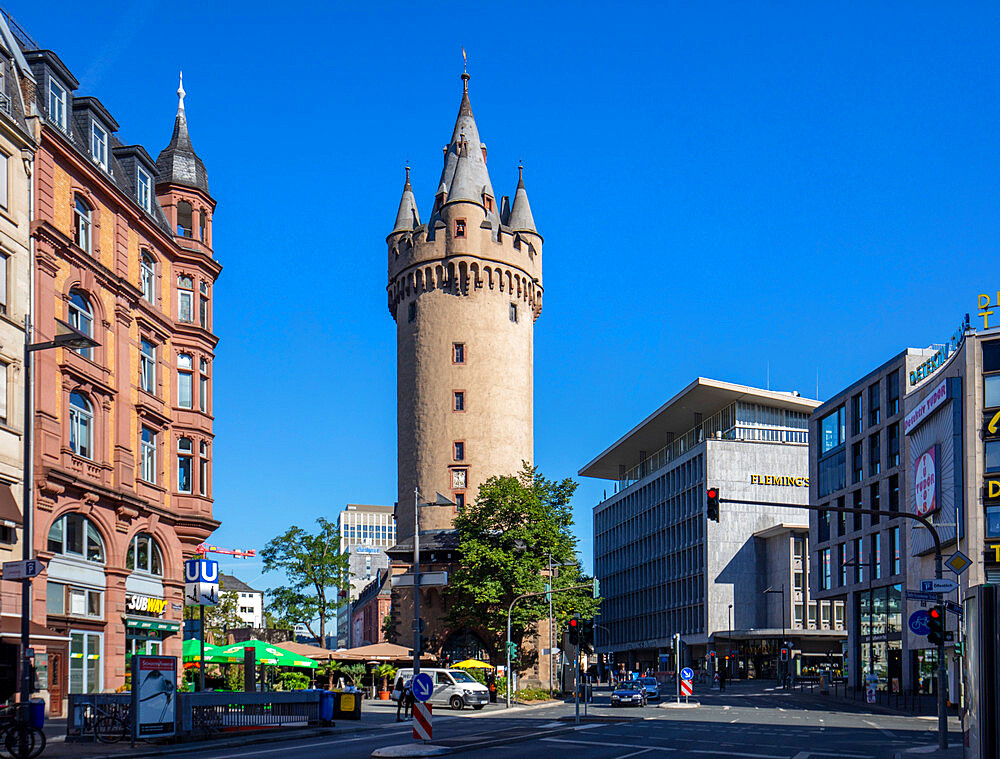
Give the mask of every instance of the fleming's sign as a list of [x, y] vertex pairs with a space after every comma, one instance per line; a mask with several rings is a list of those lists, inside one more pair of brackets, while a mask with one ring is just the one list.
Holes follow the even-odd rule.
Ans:
[[795, 487], [809, 487], [809, 477], [799, 477], [751, 474], [750, 479], [750, 485], [780, 486]]

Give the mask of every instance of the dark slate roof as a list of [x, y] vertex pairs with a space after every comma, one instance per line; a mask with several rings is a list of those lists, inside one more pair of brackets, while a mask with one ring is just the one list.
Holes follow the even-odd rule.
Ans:
[[[453, 529], [435, 530], [420, 531], [420, 554], [457, 552], [459, 545], [459, 539], [457, 531]], [[413, 541], [412, 537], [398, 543], [385, 551], [391, 558], [405, 561], [412, 559], [413, 549]]]
[[225, 574], [220, 572], [219, 577], [220, 588], [225, 591], [236, 592], [245, 592], [261, 593], [261, 591], [254, 589], [234, 576]]
[[179, 102], [173, 133], [170, 143], [159, 155], [156, 162], [158, 175], [157, 184], [166, 183], [195, 188], [209, 194], [207, 174], [204, 164], [194, 151], [188, 129], [184, 104], [185, 94], [182, 83], [178, 90]]
[[[119, 125], [97, 98], [77, 96], [73, 91], [78, 85], [73, 76], [53, 52], [44, 50], [24, 50], [24, 55], [31, 67], [38, 84], [36, 88], [36, 112], [45, 118], [79, 155], [93, 162], [90, 150], [90, 118], [98, 118], [109, 131], [108, 162], [106, 173], [112, 183], [133, 200], [139, 208], [136, 184], [136, 157], [150, 171], [153, 182], [156, 183], [156, 168], [145, 151], [129, 150], [134, 146], [124, 146], [114, 133]], [[53, 72], [70, 86], [67, 96], [67, 116], [65, 129], [59, 126], [51, 117], [48, 111], [46, 72]], [[142, 210], [162, 229], [170, 236], [173, 232], [151, 187], [151, 211]]]

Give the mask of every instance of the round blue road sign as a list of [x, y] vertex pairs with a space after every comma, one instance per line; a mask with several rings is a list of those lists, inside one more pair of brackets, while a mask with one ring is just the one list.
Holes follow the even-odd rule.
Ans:
[[919, 609], [911, 614], [908, 621], [908, 626], [913, 633], [920, 635], [927, 635], [929, 631], [929, 619], [928, 612], [923, 609]]
[[420, 673], [413, 679], [412, 688], [414, 696], [418, 701], [425, 702], [432, 696], [434, 686], [432, 677], [425, 673]]
[[681, 670], [680, 677], [684, 680], [692, 680], [694, 676], [694, 671], [690, 668], [686, 667]]

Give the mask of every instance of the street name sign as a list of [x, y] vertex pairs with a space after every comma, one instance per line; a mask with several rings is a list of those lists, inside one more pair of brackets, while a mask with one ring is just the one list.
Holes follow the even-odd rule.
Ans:
[[940, 594], [932, 592], [913, 591], [907, 590], [906, 594], [907, 600], [932, 601], [938, 601]]
[[948, 610], [957, 615], [959, 619], [963, 618], [964, 614], [964, 610], [962, 606], [958, 603], [948, 600], [950, 601], [945, 601], [945, 605]]
[[[448, 574], [446, 571], [436, 571], [434, 572], [425, 572], [420, 574], [420, 587], [441, 586], [447, 586]], [[414, 584], [414, 575], [408, 572], [407, 574], [397, 575], [391, 578], [391, 587], [412, 587]]]
[[414, 696], [418, 701], [423, 702], [427, 701], [433, 693], [434, 685], [432, 677], [426, 673], [420, 673], [413, 678], [412, 687], [411, 685]]
[[954, 580], [948, 579], [931, 579], [921, 581], [921, 591], [935, 593], [946, 593], [954, 590], [958, 587], [958, 583]]
[[29, 579], [38, 575], [44, 570], [45, 566], [43, 562], [37, 559], [31, 559], [18, 561], [4, 562], [2, 566], [2, 580], [9, 580]]

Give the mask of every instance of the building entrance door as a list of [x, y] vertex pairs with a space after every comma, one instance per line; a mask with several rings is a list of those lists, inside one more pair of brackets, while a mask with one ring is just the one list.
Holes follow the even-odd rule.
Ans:
[[48, 656], [48, 664], [49, 716], [58, 717], [62, 715], [62, 706], [64, 690], [63, 684], [65, 675], [64, 664], [64, 652], [50, 650]]

